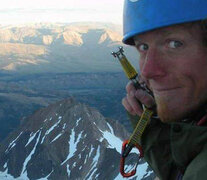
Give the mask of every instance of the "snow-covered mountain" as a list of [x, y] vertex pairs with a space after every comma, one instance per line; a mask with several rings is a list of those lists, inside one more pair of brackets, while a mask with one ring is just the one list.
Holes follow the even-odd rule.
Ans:
[[[35, 179], [44, 180], [48, 179], [55, 180], [66, 180], [70, 179], [74, 180], [78, 179], [89, 180], [97, 179], [104, 180], [118, 180], [123, 179], [119, 172], [119, 165], [122, 141], [128, 138], [129, 134], [122, 125], [115, 121], [104, 117], [96, 110], [87, 106], [87, 105], [76, 102], [73, 98], [69, 98], [48, 106], [47, 108], [41, 109], [31, 116], [23, 120], [20, 127], [7, 138], [0, 146], [0, 179], [3, 180], [22, 179], [20, 180]], [[136, 176], [130, 179], [152, 179], [154, 176], [146, 163], [141, 162]]]

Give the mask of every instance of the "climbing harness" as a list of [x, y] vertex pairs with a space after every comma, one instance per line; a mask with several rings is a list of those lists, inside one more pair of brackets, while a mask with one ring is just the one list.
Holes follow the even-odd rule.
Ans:
[[[136, 170], [138, 165], [139, 159], [143, 157], [143, 151], [141, 145], [141, 138], [143, 134], [145, 129], [149, 123], [151, 118], [153, 114], [153, 110], [145, 107], [143, 105], [143, 110], [144, 110], [132, 134], [129, 139], [129, 140], [124, 141], [122, 145], [122, 151], [120, 165], [120, 173], [121, 173], [123, 177], [130, 177], [136, 174]], [[151, 95], [153, 96], [152, 92], [150, 91], [144, 82], [140, 84], [140, 80], [137, 72], [133, 66], [130, 63], [124, 54], [124, 52], [123, 47], [119, 47], [119, 51], [117, 52], [112, 52], [111, 54], [116, 58], [118, 58], [128, 79], [132, 81], [136, 89], [142, 89], [146, 91]], [[125, 172], [125, 160], [126, 158], [132, 150], [133, 148], [137, 148], [139, 152], [139, 157], [137, 162], [134, 168], [131, 172]]]

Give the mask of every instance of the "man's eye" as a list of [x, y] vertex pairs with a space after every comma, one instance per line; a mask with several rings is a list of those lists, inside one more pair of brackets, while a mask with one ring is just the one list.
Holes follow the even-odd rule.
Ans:
[[138, 50], [140, 51], [144, 51], [148, 50], [148, 45], [146, 44], [142, 44], [138, 45]]
[[183, 44], [182, 42], [174, 40], [170, 41], [168, 45], [169, 47], [174, 49], [177, 48], [181, 47]]

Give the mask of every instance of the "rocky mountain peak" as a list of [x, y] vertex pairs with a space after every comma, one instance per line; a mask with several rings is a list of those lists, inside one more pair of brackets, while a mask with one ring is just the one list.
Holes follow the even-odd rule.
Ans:
[[98, 43], [100, 44], [106, 41], [107, 40], [111, 41], [112, 42], [121, 42], [122, 38], [121, 34], [120, 34], [117, 32], [113, 32], [112, 30], [108, 29], [107, 28], [103, 34], [102, 34]]
[[83, 44], [83, 41], [81, 37], [82, 35], [80, 33], [73, 31], [65, 31], [62, 36], [63, 36], [64, 42], [64, 44], [73, 45], [77, 45], [79, 46]]
[[[69, 98], [48, 106], [49, 107], [41, 109], [29, 117], [23, 120], [20, 127], [7, 138], [2, 144], [0, 150], [0, 178], [7, 178], [12, 179], [21, 178], [25, 180], [28, 179], [81, 179], [120, 179], [119, 168], [120, 154], [122, 141], [128, 137], [129, 135], [123, 126], [116, 122], [105, 118], [96, 110], [87, 106], [87, 105], [76, 102], [73, 98]], [[146, 171], [148, 166], [145, 166], [145, 175], [149, 175], [151, 171]]]

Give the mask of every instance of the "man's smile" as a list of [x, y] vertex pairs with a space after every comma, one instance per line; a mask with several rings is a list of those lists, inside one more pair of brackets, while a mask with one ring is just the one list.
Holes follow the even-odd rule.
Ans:
[[175, 91], [179, 89], [181, 89], [181, 87], [169, 87], [163, 88], [164, 87], [160, 88], [156, 88], [156, 89], [151, 88], [153, 89], [153, 93], [155, 94], [166, 93]]

